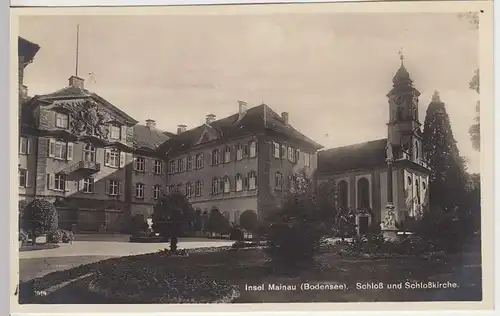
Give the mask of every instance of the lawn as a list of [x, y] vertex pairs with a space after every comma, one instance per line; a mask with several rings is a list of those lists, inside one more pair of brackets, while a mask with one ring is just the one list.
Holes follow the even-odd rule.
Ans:
[[[161, 303], [184, 302], [215, 302], [224, 296], [230, 295], [232, 289], [236, 289], [240, 296], [232, 301], [238, 303], [248, 303], [261, 302], [269, 303], [290, 302], [365, 302], [388, 301], [457, 301], [462, 300], [481, 301], [481, 269], [479, 252], [472, 252], [436, 258], [372, 259], [348, 258], [339, 256], [335, 250], [324, 252], [317, 257], [314, 264], [297, 268], [273, 265], [264, 251], [256, 249], [250, 250], [191, 253], [189, 257], [169, 257], [153, 254], [115, 258], [61, 272], [56, 272], [21, 286], [21, 293], [47, 287], [63, 280], [92, 272], [97, 276], [91, 281], [92, 287], [97, 288], [103, 293], [111, 293], [114, 298], [106, 298], [107, 303]], [[456, 288], [426, 289], [404, 289], [405, 282], [412, 286], [417, 282], [435, 282], [456, 283]], [[80, 303], [73, 297], [71, 302], [67, 301], [68, 293], [63, 289], [50, 296], [50, 303]], [[324, 289], [305, 290], [300, 288], [304, 282]], [[398, 284], [402, 282], [402, 289], [388, 289], [388, 284]], [[269, 284], [282, 285], [286, 288], [277, 286], [273, 289]], [[373, 284], [380, 285], [382, 281], [382, 289], [377, 289]], [[93, 303], [90, 298], [84, 303]]]

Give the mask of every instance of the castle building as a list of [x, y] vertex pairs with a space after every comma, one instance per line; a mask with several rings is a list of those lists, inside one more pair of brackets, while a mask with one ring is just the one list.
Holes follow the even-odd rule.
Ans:
[[[387, 95], [389, 107], [389, 116], [387, 126], [387, 138], [320, 151], [318, 155], [318, 181], [334, 181], [336, 185], [338, 194], [338, 202], [342, 207], [353, 209], [357, 212], [356, 220], [361, 233], [366, 230], [371, 221], [384, 222], [387, 205], [394, 209], [394, 223], [399, 223], [409, 216], [415, 217], [420, 215], [428, 202], [428, 184], [430, 171], [422, 156], [422, 134], [421, 125], [418, 115], [418, 104], [420, 93], [414, 86], [409, 74], [405, 67], [401, 57], [401, 65], [393, 79], [393, 86]], [[433, 100], [440, 97], [435, 93]]]
[[238, 225], [242, 212], [253, 212], [258, 218], [262, 218], [279, 207], [296, 174], [304, 172], [312, 178], [317, 168], [317, 151], [323, 147], [294, 129], [289, 121], [289, 114], [285, 112], [279, 115], [265, 104], [249, 108], [246, 102], [239, 101], [238, 112], [230, 116], [216, 120], [213, 114], [207, 115], [205, 124], [189, 130], [183, 125], [179, 125], [177, 134], [163, 144], [160, 149], [168, 158], [168, 192], [177, 191], [184, 193], [199, 216], [207, 215], [213, 210], [217, 210], [231, 222]]
[[[163, 159], [156, 151], [158, 145], [168, 139], [171, 134], [158, 130], [152, 120], [148, 120], [146, 125], [141, 125], [134, 119], [98, 95], [85, 89], [83, 79], [75, 75], [69, 78], [69, 85], [53, 93], [20, 99], [19, 152], [19, 198], [28, 202], [36, 198], [43, 198], [54, 202], [59, 213], [59, 224], [61, 228], [89, 231], [101, 231], [114, 232], [123, 231], [130, 221], [130, 216], [137, 214], [151, 214], [153, 206], [166, 186], [165, 168]], [[28, 47], [28, 53], [24, 53], [23, 47], [27, 46], [27, 42], [19, 48], [20, 60], [28, 60], [26, 56], [33, 56], [33, 48]], [[22, 83], [22, 75], [20, 71], [20, 94], [27, 90]]]

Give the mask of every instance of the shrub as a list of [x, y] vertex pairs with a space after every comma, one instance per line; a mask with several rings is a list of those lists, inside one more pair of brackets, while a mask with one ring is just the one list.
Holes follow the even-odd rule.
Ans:
[[231, 229], [230, 236], [230, 240], [242, 241], [244, 238], [244, 234], [242, 230], [238, 228], [234, 227]]
[[36, 199], [29, 203], [26, 207], [23, 216], [23, 220], [25, 228], [30, 231], [33, 239], [33, 244], [36, 244], [36, 237], [41, 234], [46, 233], [54, 232], [58, 227], [58, 215], [56, 210], [53, 204], [46, 200], [40, 199]]
[[229, 232], [230, 226], [228, 219], [223, 216], [218, 210], [214, 209], [210, 213], [207, 224], [209, 233], [210, 232], [222, 234]]
[[137, 214], [132, 217], [132, 219], [130, 225], [130, 232], [133, 236], [137, 236], [141, 232], [146, 231], [149, 227], [144, 217], [145, 216], [141, 214]]
[[251, 210], [246, 210], [241, 214], [240, 219], [240, 227], [248, 231], [253, 232], [257, 229], [258, 223], [258, 218], [256, 212], [255, 212]]
[[58, 229], [56, 230], [48, 233], [47, 236], [47, 242], [49, 243], [58, 244], [62, 242], [63, 238], [63, 231]]
[[253, 242], [241, 241], [236, 241], [231, 247], [236, 249], [247, 248], [253, 247], [257, 247], [257, 243]]
[[62, 242], [65, 243], [72, 243], [74, 236], [73, 232], [66, 230], [62, 230]]

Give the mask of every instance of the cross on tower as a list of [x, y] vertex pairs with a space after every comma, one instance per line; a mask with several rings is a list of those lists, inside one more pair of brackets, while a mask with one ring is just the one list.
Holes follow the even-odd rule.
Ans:
[[401, 47], [398, 53], [400, 57], [401, 62], [403, 62], [404, 58], [403, 49], [403, 47]]

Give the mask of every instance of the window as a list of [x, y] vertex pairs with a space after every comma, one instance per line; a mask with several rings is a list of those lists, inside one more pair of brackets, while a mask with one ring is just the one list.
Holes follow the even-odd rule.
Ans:
[[159, 185], [154, 185], [153, 190], [153, 199], [159, 199], [161, 190], [161, 186]]
[[419, 157], [419, 150], [418, 141], [415, 141], [415, 158], [418, 159]]
[[219, 193], [219, 180], [218, 178], [214, 178], [212, 181], [212, 194], [215, 195]]
[[19, 169], [18, 173], [19, 177], [19, 186], [22, 187], [27, 187], [28, 178], [27, 177], [28, 171], [25, 169]]
[[304, 153], [304, 165], [308, 167], [310, 167], [310, 165], [311, 155], [308, 153]]
[[282, 145], [281, 148], [281, 159], [286, 159], [287, 155], [287, 147], [286, 145]]
[[242, 160], [243, 155], [243, 151], [241, 145], [237, 145], [236, 148], [236, 160]]
[[63, 191], [65, 190], [65, 176], [62, 174], [55, 174], [54, 181], [54, 190]]
[[297, 149], [295, 151], [295, 163], [298, 163], [300, 159], [300, 151], [301, 150]]
[[219, 150], [216, 149], [212, 151], [212, 165], [218, 165], [219, 163]]
[[226, 176], [225, 178], [224, 176], [223, 192], [225, 193], [229, 193], [230, 191], [230, 180], [228, 176]]
[[424, 180], [422, 183], [422, 186], [423, 190], [426, 190], [426, 184]]
[[49, 157], [52, 157], [58, 159], [66, 159], [67, 155], [67, 146], [66, 142], [51, 140], [53, 139], [49, 140]]
[[175, 192], [175, 186], [173, 185], [169, 185], [168, 190], [169, 194], [171, 194]]
[[83, 181], [83, 192], [86, 193], [93, 193], [94, 191], [94, 178], [90, 177], [89, 178], [85, 178]]
[[201, 153], [196, 155], [196, 169], [200, 169], [203, 168], [204, 165], [203, 160], [203, 153]]
[[288, 147], [288, 159], [290, 162], [294, 162], [294, 148], [290, 147]]
[[256, 188], [256, 176], [255, 172], [250, 172], [248, 178], [248, 186], [249, 190], [255, 190]]
[[114, 140], [117, 140], [121, 138], [121, 130], [119, 126], [111, 125], [110, 128], [110, 138]]
[[408, 176], [407, 178], [408, 186], [412, 186], [412, 180], [411, 176]]
[[274, 151], [273, 155], [274, 157], [279, 159], [280, 157], [280, 144], [276, 142], [273, 142]]
[[241, 174], [237, 174], [235, 178], [236, 186], [236, 191], [238, 192], [242, 191], [243, 187], [243, 180]]
[[[177, 170], [179, 173], [184, 171], [184, 160], [182, 158], [177, 160]], [[156, 161], [155, 162], [155, 166], [157, 166], [156, 165]], [[155, 167], [155, 172], [157, 168]]]
[[187, 159], [187, 169], [188, 171], [192, 171], [193, 169], [193, 156], [189, 156]]
[[92, 144], [85, 144], [84, 146], [83, 153], [83, 157], [84, 161], [90, 162], [94, 162], [96, 157], [96, 151], [95, 147], [92, 146]]
[[170, 174], [174, 174], [176, 171], [175, 172], [176, 167], [176, 163], [173, 159], [171, 162], [170, 160], [169, 168], [169, 172]]
[[187, 197], [191, 197], [192, 195], [192, 185], [189, 181], [186, 185], [186, 195]]
[[135, 162], [135, 163], [134, 167], [136, 171], [141, 171], [141, 172], [145, 171], [145, 158], [143, 157], [136, 157]]
[[155, 174], [157, 174], [158, 175], [163, 173], [162, 167], [163, 165], [161, 160], [155, 160], [154, 163], [154, 170]]
[[179, 183], [176, 188], [176, 192], [181, 193], [183, 193], [183, 188], [182, 183]]
[[249, 153], [249, 155], [251, 158], [256, 157], [256, 143], [254, 140], [252, 143], [251, 141], [249, 148], [250, 148]]
[[417, 199], [417, 204], [421, 205], [421, 200], [420, 193], [419, 184], [418, 180], [415, 180], [416, 195]]
[[280, 172], [276, 172], [275, 177], [275, 189], [278, 190], [282, 190], [283, 182], [282, 184], [282, 179], [283, 177], [281, 173]]
[[113, 195], [114, 196], [118, 195], [118, 182], [115, 180], [110, 180], [109, 182], [108, 193], [109, 195]]
[[224, 151], [224, 163], [229, 163], [231, 160], [231, 149], [230, 147], [226, 147]]
[[369, 180], [363, 177], [358, 180], [357, 185], [357, 189], [358, 203], [357, 207], [366, 209], [370, 207], [370, 200], [369, 185]]
[[135, 194], [136, 198], [140, 198], [140, 199], [144, 198], [144, 184], [140, 183], [137, 183], [136, 186]]
[[19, 144], [19, 153], [22, 154], [29, 154], [30, 152], [30, 148], [29, 148], [30, 143], [28, 138], [26, 137], [20, 137]]
[[67, 129], [68, 127], [68, 115], [66, 114], [60, 113], [56, 113], [56, 127], [59, 128]]
[[246, 156], [244, 157], [248, 156], [249, 149], [248, 145], [244, 145], [243, 148], [243, 156]]
[[201, 181], [196, 181], [195, 190], [195, 195], [198, 196], [202, 196], [203, 194], [203, 182]]
[[119, 151], [116, 149], [109, 149], [106, 151], [105, 160], [105, 165], [109, 166], [110, 167], [119, 167], [119, 163], [120, 155]]

